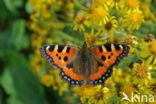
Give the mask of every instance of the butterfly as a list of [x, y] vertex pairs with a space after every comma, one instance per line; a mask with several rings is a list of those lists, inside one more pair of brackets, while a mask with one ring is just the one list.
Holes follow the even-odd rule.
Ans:
[[72, 46], [64, 45], [49, 45], [43, 46], [40, 50], [41, 54], [56, 68], [60, 69], [60, 76], [61, 76], [63, 80], [67, 81], [71, 85], [77, 85], [90, 84], [92, 85], [103, 84], [106, 79], [111, 76], [112, 72], [112, 67], [120, 61], [123, 57], [128, 55], [129, 47], [125, 45], [113, 43], [108, 43], [100, 45], [93, 46], [88, 48], [85, 42], [84, 43], [82, 47], [82, 48]]

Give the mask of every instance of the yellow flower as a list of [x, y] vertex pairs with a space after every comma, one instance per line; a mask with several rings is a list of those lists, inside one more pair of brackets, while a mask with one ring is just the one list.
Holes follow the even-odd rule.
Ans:
[[108, 8], [111, 4], [112, 3], [108, 0], [92, 0], [93, 2], [92, 6], [96, 6], [94, 7], [99, 6], [103, 6], [103, 7], [108, 9]]
[[78, 13], [78, 14], [75, 18], [74, 22], [74, 26], [73, 29], [79, 31], [84, 31], [85, 29], [84, 25], [87, 25], [87, 23], [86, 19], [84, 15], [80, 13]]
[[131, 96], [132, 91], [133, 93], [137, 91], [136, 90], [135, 87], [131, 84], [125, 84], [127, 85], [123, 85], [121, 88], [121, 92], [127, 94], [125, 95]]
[[[43, 37], [38, 34], [33, 34], [31, 38], [32, 42], [32, 44], [33, 48], [37, 49], [40, 48], [44, 37]], [[41, 54], [36, 54], [39, 56]], [[38, 49], [37, 51], [39, 52]]]
[[131, 35], [127, 35], [122, 42], [123, 44], [130, 45], [136, 45], [137, 43], [135, 38], [137, 38], [135, 36]]
[[41, 56], [38, 50], [36, 50], [35, 53], [35, 55], [31, 62], [31, 64], [34, 70], [33, 69], [34, 74], [40, 74], [41, 68], [41, 64], [42, 66], [41, 62], [42, 63], [39, 57], [40, 56]]
[[111, 16], [113, 17], [110, 17], [106, 23], [106, 24], [103, 25], [105, 26], [100, 26], [102, 27], [97, 30], [102, 34], [108, 34], [110, 39], [110, 41], [114, 41], [114, 31], [116, 31], [118, 21], [117, 21], [115, 16]]
[[135, 84], [146, 85], [150, 82], [151, 78], [150, 68], [148, 64], [147, 66], [147, 63], [143, 61], [140, 65], [140, 63], [135, 63], [133, 66], [132, 70], [133, 74], [133, 78], [131, 79], [133, 79], [133, 83]]
[[145, 41], [141, 42], [140, 46], [144, 46], [139, 48], [142, 50], [140, 52], [140, 56], [144, 58], [148, 57], [146, 56], [151, 56], [155, 57], [156, 53], [156, 46], [155, 48], [156, 44], [156, 40], [151, 39], [153, 40], [152, 41], [146, 42]]
[[31, 2], [32, 4], [35, 8], [36, 9], [40, 9], [44, 4], [49, 5], [51, 5], [53, 2], [53, 0], [29, 0], [30, 4]]
[[38, 24], [36, 22], [36, 17], [32, 23], [32, 21], [28, 24], [29, 28], [37, 33], [46, 34], [47, 32], [47, 30], [42, 27], [38, 26]]
[[92, 96], [96, 94], [96, 90], [94, 86], [90, 85], [85, 85], [81, 86], [81, 87], [77, 89], [78, 93], [82, 96]]
[[83, 89], [82, 87], [83, 93], [82, 94], [86, 96], [91, 96], [95, 94], [97, 92], [93, 91], [95, 90], [94, 87], [86, 87]]
[[80, 14], [78, 14], [75, 19], [75, 22], [79, 24], [83, 23], [85, 19], [84, 15]]
[[56, 69], [54, 69], [51, 74], [53, 78], [52, 85], [53, 89], [58, 91], [59, 95], [62, 95], [69, 90], [69, 88], [68, 83], [61, 79], [60, 74], [59, 75], [60, 71]]
[[149, 11], [149, 5], [143, 2], [143, 3], [140, 4], [140, 9], [144, 11]]
[[117, 25], [118, 21], [117, 21], [115, 16], [110, 17], [109, 19], [106, 23], [102, 29], [104, 31], [106, 32], [104, 33], [109, 33], [111, 31], [116, 29], [117, 27]]
[[114, 68], [113, 74], [112, 75], [112, 79], [114, 83], [125, 83], [129, 82], [131, 77], [129, 73], [128, 75], [128, 72], [123, 71], [123, 70], [118, 68]]
[[125, 0], [125, 6], [131, 9], [138, 8], [139, 8], [140, 2], [137, 0]]
[[93, 0], [93, 3], [100, 5], [103, 4], [107, 4], [105, 3], [109, 0]]
[[50, 13], [51, 8], [46, 5], [42, 5], [40, 8], [40, 16], [46, 19], [50, 18], [51, 16], [51, 11]]
[[92, 46], [95, 45], [96, 39], [96, 38], [95, 34], [91, 34], [85, 33], [84, 35], [86, 40], [84, 41], [86, 41], [88, 46]]
[[53, 81], [53, 77], [51, 75], [48, 74], [44, 75], [41, 79], [41, 83], [47, 86], [51, 86]]
[[[144, 41], [140, 43], [140, 50], [141, 48], [140, 55], [141, 57], [145, 58], [151, 55], [151, 54], [149, 50], [149, 42], [146, 42]], [[143, 46], [143, 47], [142, 48], [142, 46]]]
[[68, 2], [66, 6], [69, 10], [72, 10], [74, 8], [74, 4], [72, 2]]
[[92, 15], [96, 17], [94, 18], [101, 19], [106, 16], [108, 15], [106, 10], [102, 7], [98, 7], [94, 9], [92, 13], [94, 14]]
[[153, 61], [152, 66], [153, 69], [156, 69], [156, 57], [154, 57], [152, 61]]
[[146, 67], [139, 65], [136, 67], [135, 74], [137, 77], [143, 79], [141, 78], [146, 78], [148, 75], [148, 71]]
[[121, 9], [124, 7], [124, 2], [123, 1], [125, 0], [112, 0], [111, 5], [113, 8], [114, 6], [116, 10], [120, 10]]
[[144, 21], [144, 16], [142, 15], [142, 11], [141, 11], [138, 9], [133, 9], [135, 10], [128, 11], [124, 18], [125, 19], [121, 22], [123, 22], [123, 26], [127, 26], [128, 28], [128, 30], [132, 30], [139, 29], [139, 28]]
[[105, 7], [100, 6], [92, 9], [91, 10], [91, 14], [88, 14], [87, 17], [91, 22], [93, 24], [102, 25], [106, 24], [106, 23], [108, 20], [109, 15], [107, 9], [103, 8]]
[[133, 12], [132, 13], [130, 16], [131, 18], [132, 16], [131, 21], [134, 21], [134, 23], [139, 23], [143, 21], [143, 16], [141, 15], [141, 11], [137, 11], [137, 10]]
[[81, 96], [81, 98], [80, 98], [82, 103], [85, 104], [97, 104], [95, 103], [99, 104], [103, 104], [106, 100], [107, 98], [108, 100], [110, 96], [108, 96], [112, 94], [109, 93], [109, 89], [108, 88], [101, 85], [95, 85], [97, 86], [89, 85], [85, 85], [78, 87], [74, 87], [74, 91], [77, 93], [74, 93]]
[[145, 15], [145, 18], [148, 18], [150, 11], [149, 5], [145, 4], [146, 3], [141, 3], [140, 8], [143, 12], [144, 10], [143, 14]]
[[153, 41], [149, 43], [149, 51], [152, 53], [150, 54], [156, 55], [156, 40], [153, 40]]
[[151, 12], [150, 7], [149, 5], [145, 3], [141, 3], [140, 9], [142, 10], [144, 15], [146, 19], [151, 20], [155, 19], [155, 15]]
[[137, 45], [138, 47], [138, 42], [137, 37], [133, 34], [126, 34], [125, 38], [123, 38], [122, 43], [126, 45], [129, 45], [130, 47], [129, 53], [133, 53], [132, 54], [136, 53], [136, 51], [138, 51], [136, 47]]
[[145, 42], [149, 42], [154, 40], [154, 35], [153, 34], [149, 34], [145, 36], [144, 39]]
[[104, 93], [105, 93], [109, 92], [109, 88], [105, 87], [101, 85], [96, 85], [98, 86], [95, 86], [96, 91], [100, 91]]

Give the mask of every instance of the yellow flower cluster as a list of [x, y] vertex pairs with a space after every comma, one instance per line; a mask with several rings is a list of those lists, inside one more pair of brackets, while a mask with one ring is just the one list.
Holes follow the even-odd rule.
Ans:
[[41, 83], [46, 86], [50, 87], [51, 85], [53, 88], [53, 89], [58, 91], [59, 95], [63, 95], [68, 89], [68, 84], [63, 82], [64, 81], [60, 78], [59, 77], [59, 71], [57, 70], [55, 70], [51, 73], [53, 74], [44, 74], [41, 78]]
[[[138, 30], [140, 27], [144, 22], [144, 15], [140, 6], [141, 4], [139, 0], [132, 0], [134, 1], [126, 0], [92, 0], [92, 2], [87, 1], [89, 5], [87, 5], [88, 7], [87, 9], [81, 10], [75, 18], [74, 22], [74, 26], [73, 28], [74, 30], [82, 32], [89, 28], [93, 30], [90, 31], [95, 31], [99, 32], [98, 35], [99, 36], [105, 36], [102, 34], [107, 34], [109, 38], [109, 41], [114, 41], [115, 37], [114, 35], [119, 32], [128, 31], [129, 33], [133, 31], [134, 30]], [[105, 39], [102, 40], [105, 41]], [[92, 33], [87, 33], [90, 34]], [[101, 38], [103, 37], [98, 37]], [[95, 32], [94, 34], [96, 34]]]
[[[131, 102], [122, 102], [123, 92], [129, 96], [131, 96], [131, 93], [139, 94], [140, 92], [144, 92], [144, 94], [154, 94], [156, 91], [156, 77], [154, 74], [156, 67], [156, 41], [155, 36], [150, 33], [142, 33], [148, 29], [141, 28], [143, 24], [150, 24], [156, 19], [154, 14], [150, 8], [153, 1], [151, 0], [89, 0], [85, 1], [81, 0], [40, 0], [36, 1], [30, 0], [29, 1], [33, 8], [30, 18], [30, 22], [28, 23], [28, 27], [35, 32], [32, 36], [32, 47], [34, 51], [34, 56], [31, 61], [32, 66], [34, 69], [34, 73], [37, 74], [42, 84], [48, 87], [51, 87], [55, 90], [57, 90], [61, 97], [67, 92], [71, 93], [75, 96], [67, 96], [71, 99], [78, 97], [82, 104], [127, 104]], [[114, 42], [124, 44], [130, 46], [130, 51], [128, 57], [124, 59], [118, 67], [114, 67], [111, 77], [106, 80], [104, 84], [95, 86], [90, 85], [76, 86], [70, 86], [59, 77], [59, 70], [54, 69], [43, 61], [39, 52], [39, 48], [45, 44], [74, 44], [78, 45], [82, 44], [82, 41], [86, 41], [89, 47], [94, 45], [103, 44], [107, 42]]]
[[[86, 17], [87, 18], [83, 21], [87, 21], [90, 25], [89, 26], [94, 24], [102, 26], [111, 21], [112, 20], [110, 20], [112, 16], [115, 17], [116, 20], [121, 26], [126, 23], [126, 21], [122, 23], [122, 25], [120, 22], [120, 19], [125, 19], [130, 18], [130, 20], [129, 22], [133, 24], [135, 28], [131, 28], [132, 30], [135, 29], [139, 29], [135, 26], [137, 25], [140, 26], [143, 22], [143, 16], [142, 12], [139, 7], [140, 7], [140, 2], [137, 0], [130, 1], [128, 0], [93, 0], [93, 1], [87, 10], [83, 12], [84, 17]], [[118, 15], [113, 13], [113, 12], [117, 12], [119, 13]], [[131, 14], [132, 12], [132, 15], [128, 15]], [[138, 23], [139, 20], [139, 25]], [[79, 30], [78, 28], [77, 30]]]
[[144, 21], [142, 13], [143, 12], [137, 9], [134, 10], [130, 11], [129, 10], [125, 16], [125, 20], [124, 18], [123, 21], [122, 20], [124, 26], [128, 26], [128, 30], [130, 30], [139, 29], [139, 28]]
[[[109, 103], [108, 97], [110, 100], [112, 96], [116, 97], [120, 100], [118, 103], [124, 104], [124, 103], [125, 102], [120, 102], [121, 100], [121, 97], [123, 92], [129, 96], [130, 98], [132, 93], [141, 94], [139, 93], [145, 90], [145, 94], [149, 94], [153, 93], [153, 89], [154, 82], [151, 80], [153, 79], [151, 73], [152, 75], [151, 70], [155, 68], [156, 67], [155, 60], [156, 60], [155, 55], [155, 46], [156, 46], [154, 37], [152, 36], [146, 37], [146, 40], [145, 40], [141, 39], [138, 38], [133, 32], [134, 30], [138, 30], [141, 26], [142, 24], [146, 22], [146, 20], [149, 20], [149, 15], [152, 14], [149, 7], [145, 8], [149, 11], [145, 16], [145, 11], [144, 13], [145, 7], [143, 10], [142, 3], [138, 0], [131, 0], [133, 1], [127, 0], [92, 0], [92, 2], [88, 7], [88, 8], [77, 13], [81, 13], [81, 18], [80, 18], [76, 16], [75, 19], [74, 30], [80, 31], [81, 32], [85, 31], [85, 38], [88, 44], [88, 46], [90, 46], [98, 44], [102, 44], [108, 41], [116, 41], [130, 46], [130, 55], [138, 55], [143, 60], [139, 64], [137, 60], [131, 63], [133, 65], [124, 69], [122, 68], [114, 68], [114, 71], [111, 78], [109, 80], [106, 80], [104, 86], [101, 86], [101, 89], [107, 88], [108, 92], [99, 91], [97, 87], [91, 86], [85, 86], [76, 88], [76, 93], [79, 94], [82, 103], [85, 104], [100, 104]], [[86, 33], [87, 30], [88, 32], [88, 28], [90, 29], [90, 33]], [[107, 87], [107, 86], [111, 85], [115, 88]], [[77, 19], [81, 20], [81, 22], [76, 22]], [[112, 84], [116, 83], [116, 87], [112, 85]], [[111, 92], [115, 91], [114, 93], [110, 94], [109, 90]], [[122, 34], [122, 36], [117, 34], [118, 33]], [[152, 87], [152, 90], [147, 88]], [[111, 84], [109, 85], [109, 81], [110, 80]], [[151, 21], [154, 17], [150, 19]], [[126, 104], [128, 103], [126, 101], [125, 104]], [[147, 42], [147, 40], [151, 40]], [[120, 37], [125, 37], [123, 38]]]
[[106, 87], [104, 87], [101, 85], [94, 86], [90, 85], [85, 85], [81, 87], [75, 87], [73, 90], [74, 92], [80, 96], [82, 97], [80, 99], [83, 104], [97, 104], [95, 103], [100, 104], [104, 104], [109, 98], [111, 94], [110, 93], [109, 89]]

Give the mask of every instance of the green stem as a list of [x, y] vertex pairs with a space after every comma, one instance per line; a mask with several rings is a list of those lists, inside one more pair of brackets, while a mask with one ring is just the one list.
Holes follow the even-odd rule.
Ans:
[[55, 31], [55, 35], [56, 34], [60, 35], [60, 38], [64, 37], [65, 38], [76, 43], [76, 44], [80, 44], [81, 42], [81, 41], [75, 38], [74, 38], [67, 34], [61, 31]]
[[85, 10], [85, 7], [81, 4], [80, 4], [79, 0], [74, 0], [74, 4], [82, 10]]
[[111, 31], [109, 32], [110, 36], [110, 42], [113, 42], [114, 40], [114, 31]]

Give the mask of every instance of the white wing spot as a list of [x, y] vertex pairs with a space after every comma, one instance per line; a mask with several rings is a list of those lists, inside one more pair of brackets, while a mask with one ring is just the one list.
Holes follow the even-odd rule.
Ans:
[[62, 52], [62, 53], [66, 53], [67, 47], [68, 46], [65, 46]]
[[56, 45], [54, 49], [54, 52], [57, 52], [58, 48], [58, 45]]
[[47, 45], [46, 50], [49, 50], [50, 46], [48, 46]]
[[107, 52], [106, 48], [103, 46], [102, 45], [102, 50], [103, 52]]
[[118, 46], [122, 49], [123, 49], [123, 46], [121, 45]]
[[114, 44], [111, 44], [111, 48], [114, 52], [115, 49]]

